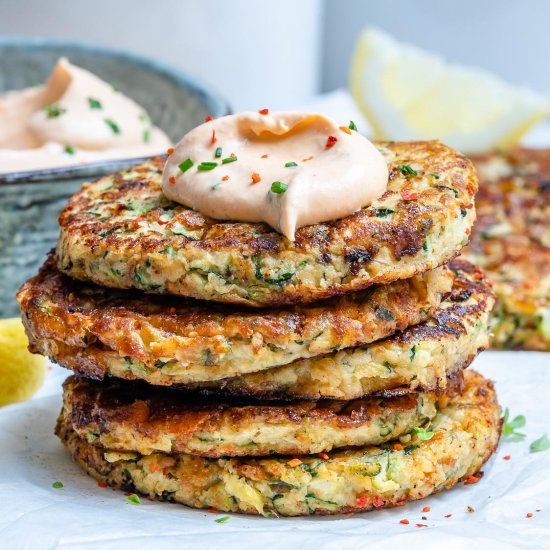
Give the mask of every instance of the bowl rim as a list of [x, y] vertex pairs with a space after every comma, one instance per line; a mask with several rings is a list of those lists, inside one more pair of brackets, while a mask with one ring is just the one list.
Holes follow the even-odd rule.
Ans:
[[[196, 77], [161, 61], [120, 49], [84, 42], [35, 36], [13, 35], [11, 36], [0, 36], [0, 47], [20, 47], [32, 50], [41, 50], [51, 48], [66, 48], [86, 52], [98, 53], [103, 56], [132, 62], [152, 70], [173, 80], [183, 88], [187, 88], [199, 96], [205, 99], [213, 116], [217, 118], [231, 113], [231, 108], [227, 100], [213, 87]], [[117, 165], [128, 166], [150, 157], [140, 157], [121, 159], [111, 159], [104, 161], [96, 161], [63, 167], [0, 173], [0, 183], [37, 182], [44, 178], [49, 180], [58, 175], [62, 179], [78, 177], [81, 172], [88, 172], [96, 167]], [[97, 175], [103, 174], [105, 170], [98, 170]]]

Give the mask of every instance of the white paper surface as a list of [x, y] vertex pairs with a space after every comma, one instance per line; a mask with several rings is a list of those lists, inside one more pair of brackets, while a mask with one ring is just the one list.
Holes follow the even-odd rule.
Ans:
[[[0, 548], [126, 548], [221, 548], [225, 550], [249, 548], [322, 549], [363, 548], [377, 543], [419, 545], [423, 548], [453, 549], [550, 548], [550, 451], [531, 455], [528, 444], [546, 432], [550, 437], [550, 353], [516, 352], [483, 352], [474, 363], [474, 368], [494, 380], [501, 405], [509, 407], [512, 415], [523, 414], [527, 420], [525, 441], [517, 443], [502, 442], [495, 456], [484, 468], [484, 477], [479, 483], [454, 489], [402, 507], [352, 516], [268, 519], [230, 514], [230, 520], [220, 525], [213, 521], [223, 515], [194, 510], [175, 504], [152, 502], [142, 498], [139, 506], [128, 504], [122, 492], [104, 489], [72, 463], [67, 451], [52, 432], [61, 403], [61, 382], [69, 373], [57, 366], [49, 373], [45, 385], [32, 401], [0, 409]], [[63, 489], [52, 489], [52, 483], [58, 480], [65, 484]], [[423, 506], [431, 506], [431, 513], [422, 513]], [[426, 523], [428, 528], [416, 528], [415, 523]], [[409, 519], [410, 525], [399, 524], [402, 518]], [[466, 511], [468, 505], [476, 509], [472, 514]]]

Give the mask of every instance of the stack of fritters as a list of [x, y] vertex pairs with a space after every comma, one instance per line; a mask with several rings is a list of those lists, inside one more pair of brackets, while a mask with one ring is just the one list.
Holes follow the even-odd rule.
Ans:
[[492, 346], [498, 348], [520, 348], [533, 350], [550, 351], [550, 149], [517, 149], [504, 153], [493, 153], [473, 158], [479, 177], [479, 190], [476, 200], [478, 218], [473, 231], [471, 243], [465, 251], [465, 257], [483, 267], [494, 284], [497, 301], [491, 318]]
[[494, 296], [481, 270], [454, 258], [466, 244], [474, 218], [475, 173], [469, 161], [438, 142], [378, 143], [390, 168], [389, 190], [369, 207], [339, 221], [301, 228], [292, 243], [264, 224], [218, 223], [165, 198], [161, 192], [162, 159], [156, 159], [85, 185], [60, 215], [61, 232], [57, 248], [38, 275], [22, 286], [19, 297], [32, 351], [44, 354], [77, 373], [64, 383], [64, 404], [56, 430], [76, 461], [92, 476], [115, 487], [193, 506], [268, 515], [298, 515], [360, 511], [399, 504], [448, 488], [478, 471], [497, 445], [500, 430], [499, 409], [492, 385], [475, 372], [462, 372], [488, 341], [487, 322]]

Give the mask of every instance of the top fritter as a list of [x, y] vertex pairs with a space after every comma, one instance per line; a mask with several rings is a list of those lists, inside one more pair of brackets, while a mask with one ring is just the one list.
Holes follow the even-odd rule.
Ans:
[[472, 164], [462, 155], [438, 142], [377, 143], [388, 164], [389, 174], [388, 190], [370, 206], [340, 220], [297, 229], [295, 240], [290, 241], [263, 223], [216, 222], [186, 207], [172, 202], [163, 195], [161, 177], [164, 160], [158, 158], [87, 184], [70, 201], [59, 217], [61, 229], [57, 250], [58, 268], [72, 277], [115, 288], [136, 288], [150, 292], [180, 295], [215, 301], [262, 306], [273, 306], [309, 302], [412, 276], [429, 270], [454, 257], [466, 243], [475, 217], [474, 198], [478, 182]]

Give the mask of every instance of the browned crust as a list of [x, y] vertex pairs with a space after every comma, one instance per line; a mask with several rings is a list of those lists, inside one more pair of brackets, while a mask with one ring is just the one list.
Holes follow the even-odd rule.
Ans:
[[[386, 337], [409, 326], [426, 320], [450, 287], [451, 275], [446, 268], [441, 268], [438, 275], [430, 274], [371, 288], [354, 294], [333, 298], [320, 303], [294, 306], [279, 310], [251, 309], [169, 296], [147, 296], [137, 291], [104, 289], [92, 284], [75, 281], [56, 270], [54, 259], [50, 257], [37, 275], [23, 285], [18, 295], [27, 332], [32, 343], [41, 339], [55, 340], [60, 347], [77, 347], [76, 355], [90, 346], [135, 358], [154, 368], [157, 361], [176, 355], [184, 362], [202, 364], [207, 349], [210, 371], [240, 361], [255, 360], [264, 367], [287, 363], [293, 360], [366, 343]], [[234, 347], [244, 342], [249, 342], [233, 360]], [[79, 371], [86, 372], [87, 366]]]
[[[78, 434], [93, 433], [97, 438], [91, 443], [101, 447], [100, 436], [113, 432], [133, 435], [130, 440], [158, 441], [167, 433], [171, 437], [171, 453], [185, 452], [213, 458], [224, 456], [258, 456], [271, 454], [274, 448], [281, 449], [279, 442], [272, 441], [267, 449], [263, 444], [243, 449], [230, 441], [212, 442], [199, 451], [190, 441], [194, 438], [222, 432], [238, 434], [239, 430], [256, 426], [257, 430], [273, 425], [314, 425], [323, 430], [343, 430], [371, 425], [376, 428], [388, 422], [396, 422], [399, 415], [406, 414], [418, 422], [426, 420], [421, 414], [413, 414], [422, 403], [447, 395], [446, 399], [460, 393], [464, 385], [462, 373], [450, 380], [445, 392], [396, 395], [392, 397], [376, 397], [346, 401], [324, 400], [318, 401], [264, 402], [253, 399], [232, 399], [228, 397], [206, 397], [195, 394], [156, 388], [142, 383], [122, 382], [111, 380], [99, 382], [71, 376], [64, 382], [64, 417]], [[288, 454], [302, 454], [305, 443], [294, 442], [294, 447], [285, 440], [283, 447]], [[123, 451], [136, 450], [124, 447], [118, 442], [113, 442], [110, 449]]]
[[[451, 399], [442, 409], [446, 415], [445, 406], [455, 407], [457, 412], [451, 413], [453, 430], [444, 429], [412, 451], [411, 456], [407, 459], [400, 454], [404, 451], [391, 449], [404, 463], [403, 467], [416, 468], [416, 455], [419, 454], [420, 470], [413, 475], [419, 477], [416, 484], [394, 494], [373, 489], [361, 490], [354, 483], [352, 470], [345, 466], [363, 454], [367, 457], [375, 455], [380, 448], [368, 448], [331, 452], [325, 462], [313, 457], [301, 457], [306, 469], [317, 468], [321, 461], [330, 474], [324, 478], [330, 480], [331, 473], [335, 476], [350, 476], [348, 483], [353, 490], [351, 497], [354, 505], [340, 505], [331, 511], [324, 508], [306, 511], [295, 509], [288, 510], [284, 515], [329, 514], [370, 511], [376, 508], [400, 506], [409, 501], [413, 501], [450, 488], [473, 475], [481, 479], [481, 469], [496, 449], [501, 432], [502, 420], [493, 384], [474, 372], [469, 372], [464, 393], [458, 397], [456, 405]], [[179, 483], [177, 500], [195, 508], [215, 507], [225, 511], [253, 512], [249, 506], [229, 497], [223, 486], [224, 473], [237, 476], [248, 484], [261, 490], [263, 482], [273, 483], [285, 478], [293, 467], [285, 457], [257, 459], [253, 458], [224, 459], [216, 461], [185, 455], [165, 456], [165, 467], [163, 475], [176, 477]], [[122, 465], [106, 462], [103, 456], [105, 449], [92, 446], [76, 436], [66, 419], [61, 418], [56, 433], [72, 452], [73, 459], [92, 476], [116, 488], [131, 491], [142, 489], [121, 473]], [[460, 458], [449, 452], [447, 447], [454, 445], [447, 435], [455, 430], [464, 431], [473, 435], [467, 445], [468, 449], [461, 447], [459, 451]], [[426, 462], [442, 467], [447, 481], [443, 483], [437, 482], [432, 478], [432, 470], [421, 471]], [[265, 515], [273, 511], [278, 512], [269, 501], [264, 501], [264, 509], [255, 511]], [[216, 484], [223, 487], [213, 493], [204, 489]], [[166, 498], [152, 490], [148, 496], [161, 499]], [[286, 483], [288, 493], [303, 490], [298, 486], [290, 489]], [[456, 475], [454, 471], [458, 465], [462, 474]], [[134, 460], [141, 463], [142, 457], [137, 456]], [[140, 468], [148, 468], [146, 462]]]
[[[233, 255], [232, 269], [221, 274], [244, 291], [264, 286], [263, 292], [253, 297], [232, 292], [212, 293], [207, 297], [211, 300], [274, 306], [318, 300], [339, 294], [360, 290], [377, 283], [383, 284], [430, 269], [455, 257], [463, 243], [462, 235], [454, 237], [430, 258], [420, 258], [424, 244], [433, 231], [435, 241], [442, 230], [467, 215], [469, 224], [473, 221], [473, 199], [478, 187], [475, 172], [469, 160], [440, 142], [379, 142], [380, 149], [388, 152], [390, 167], [388, 191], [371, 206], [340, 220], [299, 229], [293, 243], [264, 224], [218, 223], [182, 206], [176, 206], [161, 195], [161, 175], [164, 160], [157, 159], [133, 168], [135, 176], [129, 179], [122, 173], [111, 176], [113, 185], [95, 194], [101, 182], [88, 184], [71, 198], [59, 217], [61, 235], [57, 250], [59, 268], [73, 277], [92, 280], [106, 286], [126, 288], [136, 286], [154, 292], [165, 292], [205, 298], [203, 291], [190, 286], [183, 279], [145, 288], [134, 280], [135, 270], [144, 268], [146, 256], [150, 272], [157, 272], [166, 266], [166, 258], [159, 255], [169, 246], [184, 259], [220, 253]], [[299, 276], [279, 285], [266, 284], [270, 276], [262, 267], [262, 280], [257, 279], [258, 265], [274, 262], [279, 266], [302, 262], [306, 256], [319, 264], [334, 267], [341, 275], [325, 289], [318, 282], [302, 281]], [[106, 253], [126, 259], [130, 274], [120, 279], [109, 278], [99, 267], [111, 261], [105, 258]], [[127, 216], [131, 197], [144, 196], [155, 207], [145, 213]], [[418, 178], [403, 175], [398, 166], [410, 163], [422, 166]], [[157, 224], [160, 219], [165, 234], [151, 231], [139, 235], [141, 224]], [[193, 240], [185, 236], [169, 234], [175, 223], [193, 233]], [[379, 209], [391, 203], [393, 213], [390, 219], [378, 217]], [[95, 218], [91, 212], [98, 202], [106, 215]], [[160, 218], [167, 210], [175, 212], [167, 224]], [[417, 185], [421, 177], [428, 185]], [[445, 180], [439, 181], [439, 174], [445, 174]]]

